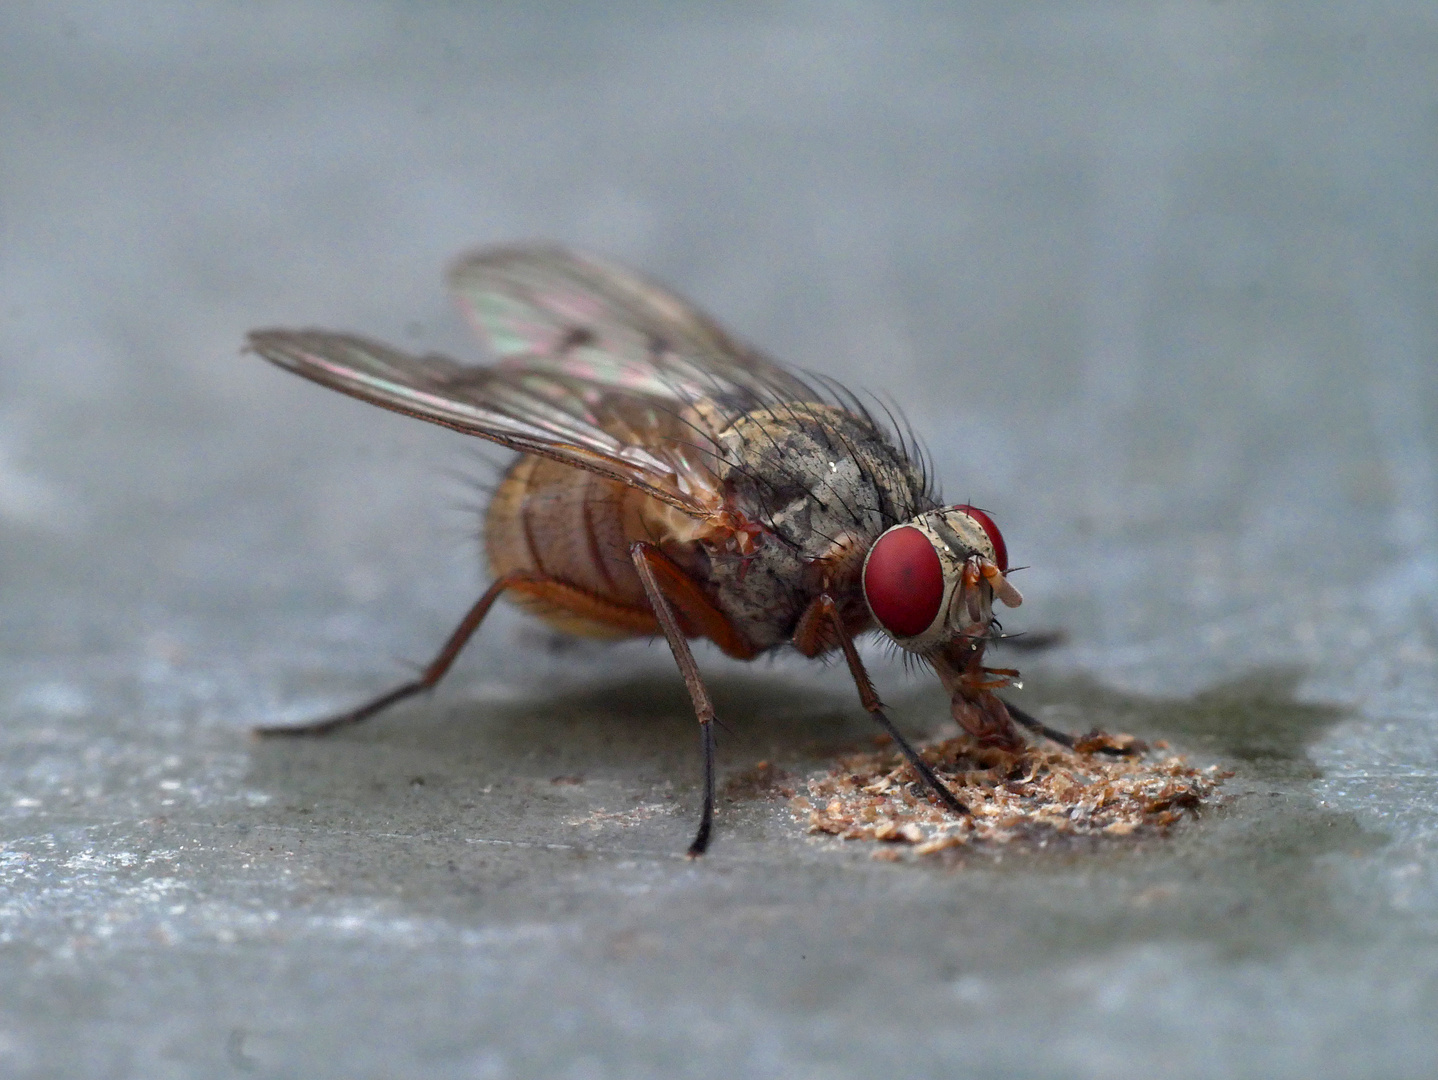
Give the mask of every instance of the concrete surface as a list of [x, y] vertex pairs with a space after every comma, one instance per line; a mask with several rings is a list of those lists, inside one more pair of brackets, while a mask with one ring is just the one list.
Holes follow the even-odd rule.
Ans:
[[[1438, 542], [1434, 11], [1428, 4], [912, 5], [655, 5], [119, 4], [8, 4], [0, 14], [0, 861], [0, 1075], [22, 1077], [1426, 1076], [1438, 1069]], [[1022, 663], [1026, 702], [1055, 724], [1132, 729], [1234, 770], [1222, 807], [1165, 839], [883, 864], [864, 847], [810, 838], [753, 769], [763, 759], [799, 778], [872, 735], [840, 671], [789, 658], [743, 666], [703, 652], [721, 712], [725, 801], [711, 858], [681, 859], [696, 808], [696, 740], [682, 688], [661, 646], [566, 647], [505, 611], [437, 694], [326, 743], [257, 745], [253, 723], [307, 717], [381, 690], [436, 646], [481, 586], [470, 478], [488, 475], [474, 442], [319, 390], [235, 351], [250, 326], [311, 323], [473, 356], [439, 286], [443, 262], [469, 245], [537, 235], [591, 247], [664, 277], [776, 355], [891, 394], [932, 447], [950, 497], [991, 508], [1006, 531], [1028, 600], [1010, 628], [1066, 629], [1070, 645]], [[877, 676], [901, 723], [917, 734], [944, 730], [942, 696], [873, 649]]]

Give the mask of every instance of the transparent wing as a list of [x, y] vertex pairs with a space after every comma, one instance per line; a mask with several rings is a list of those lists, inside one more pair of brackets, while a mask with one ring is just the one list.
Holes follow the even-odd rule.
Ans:
[[697, 517], [715, 512], [723, 501], [714, 468], [727, 452], [717, 437], [730, 419], [764, 403], [818, 400], [811, 389], [771, 360], [729, 338], [715, 322], [681, 299], [619, 267], [557, 248], [521, 247], [486, 250], [462, 260], [451, 271], [451, 282], [461, 303], [501, 362], [496, 367], [466, 365], [441, 356], [414, 356], [362, 337], [314, 330], [260, 330], [249, 334], [250, 348], [280, 366], [361, 399], [531, 453], [541, 454], [629, 483]]
[[319, 330], [256, 330], [249, 335], [249, 348], [277, 365], [374, 404], [498, 442], [516, 450], [548, 456], [643, 489], [688, 513], [702, 517], [717, 508], [718, 484], [712, 469], [719, 444], [699, 414], [644, 394], [616, 393], [580, 378], [521, 366], [491, 367], [467, 366], [442, 356], [415, 356], [358, 336]]
[[815, 393], [781, 366], [730, 337], [715, 321], [681, 298], [623, 268], [585, 254], [554, 247], [489, 248], [462, 259], [451, 270], [450, 281], [457, 298], [490, 348], [505, 362], [579, 378], [610, 387], [683, 402], [706, 398], [743, 409], [767, 400], [808, 401]]

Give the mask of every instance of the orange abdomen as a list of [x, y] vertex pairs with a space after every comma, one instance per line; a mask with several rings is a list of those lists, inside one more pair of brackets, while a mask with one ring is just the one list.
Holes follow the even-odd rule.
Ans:
[[541, 456], [523, 455], [509, 468], [491, 501], [485, 517], [484, 540], [491, 573], [496, 577], [518, 570], [537, 574], [572, 587], [549, 597], [542, 592], [513, 591], [508, 595], [526, 610], [563, 632], [584, 636], [610, 638], [651, 635], [659, 630], [628, 552], [633, 541], [646, 538], [645, 504], [656, 500], [624, 484]]

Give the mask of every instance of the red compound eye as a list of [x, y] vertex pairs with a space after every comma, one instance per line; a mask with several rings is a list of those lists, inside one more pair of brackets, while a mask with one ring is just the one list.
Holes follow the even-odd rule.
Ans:
[[945, 586], [942, 566], [933, 545], [924, 533], [910, 525], [890, 529], [881, 536], [870, 551], [863, 571], [863, 587], [867, 601], [874, 615], [884, 628], [899, 638], [919, 635], [930, 626], [939, 610]]
[[962, 503], [951, 508], [969, 516], [977, 521], [987, 535], [995, 550], [995, 561], [1001, 573], [1008, 573], [1008, 556], [1005, 542], [1000, 531], [994, 521], [984, 510]]

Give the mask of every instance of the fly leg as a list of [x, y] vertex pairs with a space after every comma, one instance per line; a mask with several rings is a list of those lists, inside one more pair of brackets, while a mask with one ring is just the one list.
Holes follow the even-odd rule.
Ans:
[[844, 655], [864, 707], [879, 725], [891, 738], [914, 769], [947, 809], [958, 815], [967, 816], [971, 812], [939, 778], [888, 718], [883, 710], [883, 706], [863, 665], [851, 636], [844, 624], [837, 605], [829, 594], [823, 594], [815, 602], [830, 621]]
[[498, 598], [505, 590], [527, 584], [540, 584], [534, 575], [523, 572], [513, 572], [497, 579], [474, 604], [434, 658], [416, 679], [399, 686], [350, 711], [299, 725], [275, 725], [256, 728], [254, 734], [263, 737], [287, 737], [321, 735], [361, 722], [402, 700], [432, 688], [445, 675]]
[[1030, 730], [1054, 742], [1081, 753], [1099, 753], [1114, 757], [1134, 757], [1146, 751], [1147, 745], [1128, 736], [1114, 737], [1097, 730], [1087, 735], [1077, 737], [1044, 724], [1036, 718], [1005, 701], [1005, 707], [1012, 718]]
[[1068, 748], [1073, 749], [1075, 745], [1075, 740], [1073, 736], [1065, 732], [1051, 727], [1006, 700], [1004, 704], [1010, 716], [1024, 727], [1043, 737]]
[[650, 543], [641, 541], [631, 545], [631, 557], [652, 609], [687, 687], [700, 727], [703, 764], [703, 801], [699, 826], [687, 853], [690, 858], [701, 856], [708, 847], [712, 833], [715, 797], [715, 751], [713, 729], [715, 714], [713, 706], [681, 627], [655, 573], [655, 563], [669, 571], [668, 561], [660, 550]]

